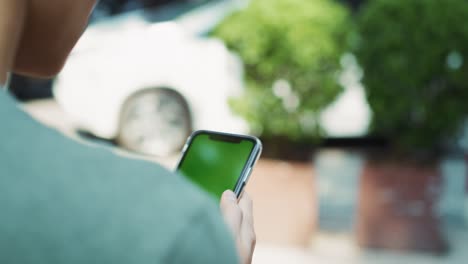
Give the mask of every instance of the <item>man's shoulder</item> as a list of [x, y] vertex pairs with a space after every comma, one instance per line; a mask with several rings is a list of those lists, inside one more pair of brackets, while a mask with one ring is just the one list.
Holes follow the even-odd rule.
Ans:
[[[47, 259], [57, 258], [54, 252], [44, 251], [42, 247], [55, 248], [65, 262], [76, 263], [68, 260], [69, 256], [75, 258], [76, 262], [145, 263], [152, 261], [160, 263], [166, 259], [171, 259], [179, 244], [184, 246], [184, 241], [188, 239], [194, 243], [189, 245], [193, 250], [202, 249], [204, 245], [224, 244], [225, 252], [218, 252], [218, 258], [233, 253], [229, 239], [215, 202], [193, 185], [179, 176], [151, 163], [104, 155], [108, 158], [99, 157], [94, 162], [83, 160], [74, 160], [80, 164], [66, 174], [48, 171], [28, 176], [19, 175], [1, 190], [0, 208], [2, 213], [0, 237], [6, 238], [14, 234], [16, 242], [8, 244], [11, 250], [22, 249]], [[33, 263], [35, 260], [20, 259], [27, 256], [6, 256], [24, 263]], [[197, 236], [198, 241], [193, 241], [192, 232], [205, 235]], [[190, 251], [191, 256], [196, 257], [196, 252]], [[104, 250], [96, 252], [99, 247]], [[216, 225], [216, 229], [209, 228]]]
[[[82, 256], [79, 262], [89, 262], [97, 259], [115, 263], [122, 263], [122, 257], [128, 263], [150, 262], [148, 258], [156, 259], [165, 257], [195, 219], [200, 222], [210, 218], [222, 226], [222, 221], [215, 201], [190, 182], [178, 175], [150, 162], [121, 157], [104, 148], [84, 146], [80, 144], [48, 133], [39, 136], [42, 140], [31, 143], [29, 151], [21, 150], [21, 146], [14, 147], [11, 143], [5, 144], [8, 155], [4, 156], [0, 170], [0, 208], [2, 215], [0, 222], [0, 237], [6, 238], [14, 234], [15, 243], [9, 245], [13, 251], [20, 248], [47, 258], [52, 258], [53, 252], [47, 252], [34, 245], [41, 245], [63, 251], [75, 256]], [[104, 248], [110, 252], [94, 255], [88, 253], [97, 248]], [[18, 262], [29, 263], [26, 258]], [[192, 228], [202, 228], [199, 223]], [[204, 229], [207, 234], [211, 231]], [[42, 256], [47, 253], [51, 256]]]

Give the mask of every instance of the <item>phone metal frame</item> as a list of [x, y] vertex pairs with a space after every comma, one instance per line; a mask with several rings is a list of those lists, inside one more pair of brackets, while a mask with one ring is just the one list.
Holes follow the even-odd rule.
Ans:
[[181, 156], [177, 164], [175, 171], [178, 172], [181, 165], [192, 142], [195, 137], [201, 134], [216, 135], [226, 137], [235, 138], [243, 140], [248, 140], [254, 142], [254, 146], [250, 154], [248, 159], [243, 168], [241, 174], [238, 179], [233, 189], [234, 192], [238, 198], [241, 196], [244, 189], [249, 179], [254, 166], [258, 160], [261, 155], [262, 149], [262, 144], [260, 140], [256, 137], [248, 135], [244, 135], [213, 131], [205, 130], [197, 130], [190, 135], [187, 140], [182, 150]]

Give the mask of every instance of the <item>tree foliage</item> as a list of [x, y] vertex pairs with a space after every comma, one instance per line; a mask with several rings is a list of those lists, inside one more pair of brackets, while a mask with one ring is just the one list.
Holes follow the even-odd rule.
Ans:
[[244, 96], [233, 101], [234, 110], [243, 116], [249, 122], [254, 133], [258, 133], [264, 136], [284, 136], [296, 140], [317, 138], [321, 130], [317, 120], [318, 113], [333, 100], [342, 90], [337, 80], [340, 69], [340, 57], [347, 49], [348, 33], [351, 29], [348, 10], [337, 2], [329, 0], [251, 0], [249, 6], [224, 20], [214, 31], [214, 35], [223, 39], [229, 48], [240, 55], [245, 64], [247, 88]]
[[370, 105], [374, 114], [372, 125], [372, 132], [393, 139], [397, 149], [404, 151], [433, 151], [455, 137], [468, 114], [468, 1], [462, 0], [373, 0], [367, 2], [359, 16], [358, 25], [360, 40], [356, 53], [359, 61], [365, 72], [363, 80]]

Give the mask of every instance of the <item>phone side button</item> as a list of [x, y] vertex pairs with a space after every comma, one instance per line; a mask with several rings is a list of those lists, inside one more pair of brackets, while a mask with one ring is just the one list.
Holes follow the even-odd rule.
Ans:
[[182, 151], [182, 153], [186, 153], [185, 152], [188, 148], [188, 143], [187, 143], [183, 146]]
[[246, 183], [248, 181], [252, 171], [252, 167], [249, 167], [246, 173], [245, 172], [244, 183]]

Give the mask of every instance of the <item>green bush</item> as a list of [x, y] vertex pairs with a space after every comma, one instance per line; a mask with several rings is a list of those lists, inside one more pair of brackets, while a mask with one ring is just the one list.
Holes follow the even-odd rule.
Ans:
[[328, 0], [251, 0], [247, 8], [240, 11], [227, 18], [214, 30], [213, 35], [223, 39], [229, 48], [240, 55], [245, 64], [247, 88], [244, 96], [232, 101], [233, 109], [248, 121], [254, 133], [261, 134], [265, 137], [284, 136], [294, 140], [316, 139], [321, 132], [320, 126], [316, 120], [319, 112], [332, 101], [342, 90], [337, 81], [340, 70], [340, 58], [347, 48], [347, 33], [350, 29], [348, 10], [334, 1]]
[[363, 82], [366, 88], [369, 103], [374, 114], [371, 128], [373, 133], [392, 139], [397, 150], [407, 152], [420, 151], [431, 152], [440, 148], [455, 137], [467, 115], [468, 105], [468, 65], [465, 61], [468, 57], [468, 0], [373, 0], [367, 2], [358, 18], [358, 28], [360, 39], [356, 54], [360, 64], [364, 69]]

